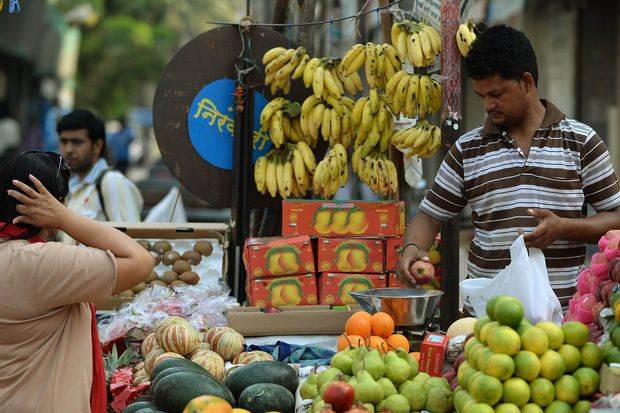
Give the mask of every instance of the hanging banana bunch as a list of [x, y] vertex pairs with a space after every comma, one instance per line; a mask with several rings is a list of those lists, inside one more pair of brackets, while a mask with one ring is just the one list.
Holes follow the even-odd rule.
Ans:
[[413, 67], [420, 68], [434, 65], [436, 58], [441, 51], [441, 38], [439, 32], [433, 27], [422, 21], [421, 22], [405, 20], [401, 22], [393, 24], [391, 31], [391, 37], [392, 45], [396, 48], [398, 56], [403, 63], [406, 59]]
[[391, 144], [402, 151], [406, 151], [406, 156], [410, 158], [415, 155], [417, 155], [422, 158], [428, 158], [434, 155], [441, 146], [441, 131], [439, 127], [431, 124], [427, 120], [417, 121], [415, 126], [399, 130], [392, 135]]
[[422, 117], [436, 112], [441, 109], [442, 88], [441, 84], [429, 76], [423, 75], [409, 74], [403, 70], [396, 73], [388, 82], [385, 89], [385, 93], [390, 106], [391, 111], [396, 115], [401, 113], [409, 118]]
[[305, 139], [301, 126], [301, 122], [299, 117], [301, 109], [299, 103], [289, 101], [283, 98], [275, 98], [265, 105], [261, 113], [259, 120], [262, 133], [269, 131], [269, 137], [276, 148], [280, 147], [287, 141], [296, 142]]
[[359, 147], [353, 153], [351, 159], [352, 167], [353, 171], [357, 174], [361, 181], [371, 188], [377, 194], [385, 196], [398, 194], [398, 179], [397, 170], [393, 162], [389, 160], [385, 152], [377, 151], [366, 151], [364, 147]]
[[316, 161], [313, 152], [305, 142], [301, 141], [296, 144], [287, 144], [280, 149], [272, 149], [265, 155], [258, 158], [254, 167], [254, 177], [257, 190], [262, 194], [268, 194], [272, 197], [281, 196], [284, 200], [291, 197], [300, 198], [304, 197], [308, 191], [312, 182], [312, 177], [316, 167]]
[[334, 196], [340, 187], [345, 186], [348, 179], [347, 151], [343, 145], [336, 143], [327, 151], [324, 158], [320, 161], [316, 167], [312, 181], [312, 186], [314, 194], [319, 196], [324, 199], [328, 199]]
[[270, 87], [271, 94], [274, 95], [278, 90], [282, 90], [286, 95], [290, 92], [291, 79], [296, 79], [301, 77], [310, 58], [306, 53], [305, 48], [300, 46], [296, 49], [287, 49], [283, 47], [275, 47], [266, 52], [263, 57], [262, 62], [265, 66], [265, 85]]
[[466, 57], [469, 52], [470, 48], [476, 37], [474, 30], [475, 26], [470, 19], [466, 24], [460, 24], [456, 33], [456, 39], [457, 45], [462, 56]]
[[351, 98], [344, 96], [338, 99], [331, 95], [327, 96], [325, 100], [318, 98], [314, 95], [310, 95], [303, 103], [301, 107], [301, 116], [300, 123], [301, 129], [306, 137], [305, 141], [308, 142], [311, 147], [315, 147], [319, 137], [320, 136], [332, 146], [336, 143], [341, 143], [346, 149], [350, 145], [354, 134], [351, 123], [351, 113], [354, 106], [354, 102]]
[[371, 88], [368, 97], [362, 97], [356, 101], [351, 114], [351, 125], [355, 133], [355, 137], [354, 148], [365, 146], [368, 151], [377, 145], [383, 153], [387, 150], [392, 133], [393, 125], [392, 115], [388, 108], [387, 100], [384, 95], [380, 94], [377, 88]]
[[355, 44], [352, 48], [347, 51], [342, 60], [338, 69], [339, 73], [344, 77], [355, 76], [360, 77], [357, 74], [358, 70], [364, 67], [367, 82], [370, 87], [384, 87], [387, 81], [391, 77], [402, 68], [402, 62], [399, 58], [396, 49], [391, 45], [386, 43], [382, 44], [375, 44], [371, 42], [364, 44]]

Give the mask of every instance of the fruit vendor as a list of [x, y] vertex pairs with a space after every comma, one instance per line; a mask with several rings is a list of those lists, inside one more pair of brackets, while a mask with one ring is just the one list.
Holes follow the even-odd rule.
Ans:
[[[27, 152], [11, 160], [0, 169], [0, 263], [4, 265], [0, 280], [0, 412], [106, 412], [106, 381], [95, 317], [95, 307], [88, 303], [106, 300], [113, 293], [123, 291], [145, 280], [155, 264], [153, 258], [144, 248], [116, 229], [77, 214], [63, 205], [68, 191], [70, 171], [59, 154], [52, 152]], [[72, 246], [54, 241], [61, 229], [84, 246]]]
[[[410, 268], [415, 261], [428, 259], [427, 253], [442, 223], [458, 215], [468, 202], [471, 207], [475, 234], [468, 253], [467, 278], [493, 277], [510, 263], [509, 247], [522, 231], [527, 246], [543, 249], [546, 259], [550, 284], [564, 307], [575, 292], [576, 277], [585, 260], [586, 243], [594, 243], [609, 230], [620, 228], [620, 188], [609, 153], [603, 141], [591, 127], [568, 117], [553, 103], [539, 98], [537, 90], [538, 72], [536, 57], [530, 42], [522, 32], [506, 26], [493, 26], [477, 38], [464, 61], [465, 72], [473, 81], [473, 89], [481, 99], [488, 115], [483, 125], [461, 136], [447, 154], [430, 189], [405, 234], [404, 247], [397, 274], [403, 283], [416, 284]], [[584, 205], [589, 205], [598, 213], [588, 218], [584, 213]]]

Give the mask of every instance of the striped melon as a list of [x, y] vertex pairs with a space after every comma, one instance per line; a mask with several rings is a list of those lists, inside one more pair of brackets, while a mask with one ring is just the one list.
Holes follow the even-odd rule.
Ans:
[[225, 361], [216, 353], [212, 351], [208, 350], [200, 350], [195, 352], [190, 360], [198, 364], [214, 376], [218, 380], [222, 383], [226, 376]]
[[153, 350], [147, 354], [145, 358], [144, 365], [144, 369], [150, 377], [150, 374], [154, 366], [154, 365], [156, 358], [165, 353], [166, 352], [162, 349], [158, 347]]
[[190, 325], [176, 324], [172, 324], [165, 327], [161, 332], [161, 347], [168, 352], [173, 352], [184, 356], [192, 353], [200, 346], [200, 339], [198, 331]]
[[145, 356], [149, 354], [152, 350], [158, 347], [159, 347], [156, 340], [155, 333], [153, 332], [146, 336], [141, 345], [141, 352], [143, 356]]
[[262, 351], [254, 350], [256, 351], [243, 352], [238, 355], [233, 359], [232, 364], [239, 364], [243, 365], [252, 363], [260, 361], [275, 361], [274, 357], [268, 353]]
[[222, 330], [216, 333], [212, 338], [210, 342], [211, 348], [225, 360], [227, 361], [231, 361], [238, 355], [243, 352], [245, 341], [242, 335], [232, 329], [225, 330]]

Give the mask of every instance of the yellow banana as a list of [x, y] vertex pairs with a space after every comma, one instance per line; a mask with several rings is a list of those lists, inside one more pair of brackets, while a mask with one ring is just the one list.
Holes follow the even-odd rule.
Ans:
[[386, 162], [386, 166], [388, 171], [388, 177], [389, 175], [388, 182], [391, 194], [397, 194], [398, 192], [398, 177], [397, 170], [394, 164], [391, 160], [387, 160]]
[[381, 44], [375, 44], [377, 64], [376, 74], [378, 77], [382, 77], [384, 75], [385, 71], [386, 61], [385, 63], [386, 57]]
[[282, 198], [286, 198], [286, 196], [284, 184], [284, 168], [282, 163], [278, 163], [276, 166], [276, 181], [279, 193]]
[[323, 94], [324, 84], [324, 75], [325, 69], [322, 65], [317, 67], [314, 73], [312, 81], [313, 93], [317, 98], [321, 98]]
[[411, 64], [415, 67], [423, 67], [425, 61], [422, 50], [421, 41], [418, 33], [414, 33], [408, 36], [407, 48], [408, 58]]
[[366, 78], [367, 82], [370, 87], [376, 87], [377, 65], [377, 60], [376, 49], [373, 43], [366, 43], [365, 50], [366, 57], [365, 64], [365, 70]]
[[433, 52], [433, 50], [431, 44], [431, 40], [428, 34], [429, 33], [424, 30], [420, 30], [418, 33], [421, 44], [423, 54], [426, 59], [430, 60], [434, 60], [436, 56]]
[[266, 184], [269, 194], [274, 198], [277, 194], [278, 188], [277, 184], [276, 167], [275, 162], [269, 161], [267, 165], [266, 172]]
[[283, 129], [283, 112], [279, 110], [271, 117], [270, 137], [276, 148], [279, 148], [285, 141]]
[[295, 53], [295, 49], [288, 49], [283, 53], [278, 56], [265, 66], [265, 73], [268, 74], [273, 72], [275, 73], [287, 63], [291, 60]]
[[316, 171], [316, 161], [313, 153], [309, 146], [304, 142], [300, 141], [295, 145], [300, 152], [305, 165], [307, 170], [312, 174]]
[[294, 182], [293, 174], [293, 170], [291, 162], [287, 160], [284, 164], [283, 169], [283, 179], [284, 193], [286, 198], [290, 197], [293, 187], [293, 180]]
[[364, 49], [364, 52], [358, 54], [356, 58], [346, 67], [343, 67], [343, 72], [341, 73], [345, 76], [348, 76], [358, 71], [364, 64], [366, 59], [366, 54]]
[[428, 34], [431, 44], [432, 50], [435, 55], [438, 55], [441, 51], [441, 37], [438, 32], [433, 26], [427, 25], [422, 29], [422, 30], [426, 32]]
[[339, 90], [340, 94], [340, 95], [344, 94], [344, 86], [342, 82], [342, 80], [335, 67], [330, 68], [330, 72], [335, 83]]
[[323, 112], [322, 120], [321, 125], [321, 133], [323, 137], [324, 140], [326, 140], [330, 137], [331, 125], [331, 111], [329, 108], [325, 108]]
[[363, 85], [359, 74], [357, 71], [352, 73], [349, 76], [353, 82], [357, 90], [361, 92], [362, 90], [363, 92]]
[[381, 136], [379, 132], [378, 127], [376, 120], [372, 122], [372, 127], [370, 131], [368, 136], [369, 146], [373, 147], [377, 145], [379, 143]]
[[271, 118], [275, 112], [280, 110], [287, 101], [286, 99], [282, 98], [275, 98], [265, 105], [260, 115], [259, 122], [261, 126], [261, 131], [266, 132], [270, 127], [270, 122]]
[[423, 126], [419, 137], [413, 144], [411, 147], [414, 151], [418, 151], [423, 147], [427, 145], [430, 139], [431, 140], [432, 139], [431, 130], [427, 126]]
[[297, 79], [303, 76], [305, 69], [306, 66], [310, 59], [309, 55], [305, 54], [304, 55], [304, 56], [296, 67], [291, 77], [293, 79]]
[[405, 106], [408, 88], [409, 80], [410, 80], [409, 76], [405, 76], [401, 78], [396, 89], [394, 98], [392, 102], [393, 108], [393, 112], [396, 114], [403, 111]]
[[306, 98], [302, 104], [301, 108], [301, 112], [302, 116], [309, 116], [309, 115], [312, 110], [317, 104], [321, 103], [321, 100], [314, 95], [312, 94]]
[[338, 99], [341, 95], [341, 93], [330, 71], [331, 70], [324, 70], [323, 75], [324, 80], [324, 84], [330, 94], [337, 97]]
[[292, 152], [292, 164], [295, 178], [300, 188], [303, 186], [303, 177], [306, 173], [306, 168], [303, 159], [302, 155], [297, 146]]
[[471, 36], [471, 32], [467, 24], [461, 24], [458, 28], [456, 34], [456, 39], [457, 45], [462, 56], [466, 57], [469, 52], [470, 46], [473, 41]]
[[338, 115], [336, 111], [332, 109], [330, 112], [330, 127], [331, 135], [333, 138], [334, 142], [339, 142], [341, 138], [341, 119]]
[[283, 78], [288, 77], [293, 73], [297, 66], [303, 58], [305, 54], [305, 50], [303, 47], [299, 47], [295, 52], [289, 62], [279, 69], [276, 73], [275, 80], [279, 80]]
[[350, 48], [345, 54], [341, 62], [338, 70], [342, 73], [346, 72], [348, 67], [350, 66], [352, 62], [356, 60], [359, 55], [364, 52], [364, 44], [356, 44]]
[[322, 61], [318, 58], [313, 58], [309, 60], [304, 69], [303, 78], [303, 82], [306, 88], [309, 88], [312, 84], [313, 76], [316, 69], [319, 66], [321, 62]]
[[266, 65], [273, 60], [282, 54], [287, 51], [287, 49], [283, 47], [274, 47], [266, 52], [263, 56], [262, 61], [263, 65]]
[[397, 42], [395, 46], [397, 50], [400, 61], [404, 63], [406, 59], [408, 56], [408, 46], [407, 48], [408, 40], [408, 36], [407, 32], [403, 30], [399, 35], [398, 38]]
[[357, 90], [350, 76], [343, 78], [343, 85], [346, 92], [352, 96], [356, 96]]
[[414, 118], [417, 114], [418, 93], [419, 87], [419, 75], [411, 75], [410, 78], [407, 91], [407, 96], [405, 106], [405, 112], [406, 116], [410, 118]]
[[394, 23], [391, 28], [390, 34], [391, 40], [391, 44], [395, 47], [396, 47], [400, 33], [404, 31], [401, 24], [399, 23]]
[[391, 100], [398, 84], [402, 77], [407, 75], [407, 73], [403, 70], [399, 70], [401, 71], [396, 72], [388, 81], [385, 88], [385, 93], [387, 97]]
[[378, 112], [379, 104], [379, 94], [377, 88], [371, 87], [369, 93], [369, 95], [370, 109], [373, 115], [377, 113]]
[[385, 53], [386, 56], [390, 62], [396, 73], [398, 71], [402, 69], [402, 63], [399, 58], [397, 50], [392, 45], [388, 44], [383, 44], [383, 49]]
[[261, 156], [255, 161], [254, 172], [254, 178], [258, 192], [264, 194], [266, 191], [266, 176], [267, 160], [265, 156]]
[[367, 97], [362, 97], [356, 101], [351, 114], [351, 125], [355, 130], [361, 124], [362, 120], [363, 111], [365, 104], [368, 99]]
[[325, 109], [325, 105], [321, 104], [316, 105], [313, 112], [313, 118], [315, 127], [320, 128], [322, 121], [323, 117], [323, 113]]
[[420, 77], [419, 89], [418, 104], [418, 116], [423, 117], [430, 112], [430, 98], [432, 93], [430, 83], [430, 78], [425, 75]]
[[370, 100], [367, 100], [364, 106], [362, 116], [361, 126], [366, 132], [370, 132], [372, 128], [372, 126], [374, 118], [372, 112]]

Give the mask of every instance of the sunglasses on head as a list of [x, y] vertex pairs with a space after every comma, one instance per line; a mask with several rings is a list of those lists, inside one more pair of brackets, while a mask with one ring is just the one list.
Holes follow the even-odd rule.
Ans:
[[52, 161], [58, 164], [58, 169], [56, 177], [57, 179], [62, 171], [65, 174], [70, 175], [71, 171], [70, 167], [64, 162], [62, 155], [56, 152], [50, 151], [34, 150], [24, 152], [24, 154], [35, 153], [41, 153], [48, 157], [52, 159]]

